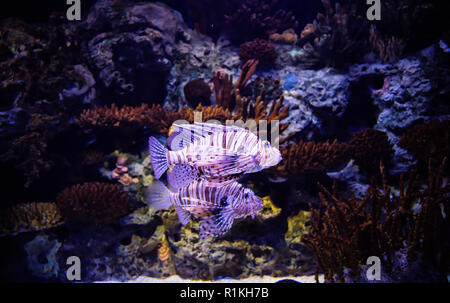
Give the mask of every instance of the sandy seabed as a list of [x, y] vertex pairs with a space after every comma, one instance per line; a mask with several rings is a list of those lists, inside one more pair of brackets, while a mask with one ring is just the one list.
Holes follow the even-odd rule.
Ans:
[[[141, 276], [135, 279], [126, 281], [111, 280], [107, 281], [98, 281], [98, 283], [206, 283], [270, 283], [274, 283], [286, 279], [293, 280], [302, 283], [315, 283], [315, 277], [311, 276], [291, 277], [292, 276], [284, 277], [273, 277], [269, 276], [259, 277], [251, 277], [244, 279], [223, 279], [211, 281], [196, 280], [184, 279], [176, 275], [165, 278], [158, 278], [143, 276]], [[323, 275], [319, 275], [319, 282], [323, 283]]]

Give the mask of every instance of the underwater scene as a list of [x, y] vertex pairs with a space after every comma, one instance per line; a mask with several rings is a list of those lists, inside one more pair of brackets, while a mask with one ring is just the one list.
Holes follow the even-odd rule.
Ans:
[[0, 190], [0, 282], [161, 282], [448, 283], [450, 264], [449, 185], [450, 102], [450, 2], [443, 0], [164, 0], [156, 1], [106, 0], [16, 1], [0, 4]]

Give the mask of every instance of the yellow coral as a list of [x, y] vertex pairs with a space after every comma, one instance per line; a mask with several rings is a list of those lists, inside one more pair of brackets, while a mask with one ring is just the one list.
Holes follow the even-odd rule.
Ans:
[[59, 209], [55, 203], [47, 202], [33, 202], [35, 203], [19, 204], [5, 210], [0, 216], [0, 232], [4, 234], [10, 234], [22, 232], [41, 230], [58, 226], [64, 223]]
[[276, 207], [271, 200], [269, 196], [267, 196], [261, 198], [263, 202], [263, 207], [261, 211], [258, 214], [259, 217], [264, 220], [267, 219], [275, 217], [281, 212], [281, 208]]
[[284, 237], [287, 244], [296, 243], [300, 243], [302, 236], [310, 232], [310, 227], [305, 224], [310, 220], [311, 212], [302, 210], [300, 210], [297, 215], [292, 216], [288, 217], [288, 229]]

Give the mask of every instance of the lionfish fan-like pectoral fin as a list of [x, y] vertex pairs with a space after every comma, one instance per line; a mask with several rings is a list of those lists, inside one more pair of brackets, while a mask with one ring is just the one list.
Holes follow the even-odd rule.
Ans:
[[167, 178], [169, 186], [171, 190], [176, 191], [181, 188], [186, 187], [191, 183], [199, 179], [200, 171], [199, 173], [198, 169], [189, 165], [181, 164], [177, 164], [170, 168], [167, 173]]
[[231, 229], [235, 215], [229, 214], [225, 210], [220, 213], [221, 214], [204, 217], [200, 224], [200, 229], [199, 233], [201, 238], [214, 237], [220, 236], [226, 233]]
[[182, 225], [186, 225], [191, 219], [191, 214], [187, 211], [178, 206], [175, 206], [175, 209], [178, 216], [179, 220]]
[[145, 199], [149, 207], [157, 211], [160, 210], [166, 209], [171, 206], [170, 198], [170, 192], [168, 188], [160, 181], [154, 180], [147, 189], [145, 195]]
[[159, 179], [169, 167], [169, 165], [167, 156], [168, 150], [155, 138], [150, 136], [149, 141], [149, 146], [150, 158], [155, 176], [156, 179]]

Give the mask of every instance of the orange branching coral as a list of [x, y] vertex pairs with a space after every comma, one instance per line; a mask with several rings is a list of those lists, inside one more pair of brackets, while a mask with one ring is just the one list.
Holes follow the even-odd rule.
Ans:
[[[250, 119], [255, 120], [256, 124], [258, 124], [260, 120], [266, 120], [269, 126], [273, 120], [280, 121], [288, 117], [289, 113], [289, 106], [283, 106], [284, 97], [282, 96], [277, 100], [273, 100], [272, 104], [267, 112], [267, 108], [270, 101], [264, 101], [260, 95], [255, 101], [249, 99], [245, 97], [240, 97], [240, 91], [236, 89], [236, 109], [233, 115], [233, 120], [245, 120]], [[288, 127], [288, 123], [280, 124], [280, 133]]]
[[172, 122], [181, 117], [179, 113], [166, 110], [159, 105], [152, 105], [150, 108], [147, 103], [137, 107], [125, 106], [119, 109], [114, 103], [111, 107], [97, 107], [93, 109], [89, 109], [82, 112], [80, 116], [76, 121], [82, 128], [126, 128], [135, 129], [144, 126], [146, 126], [156, 131], [166, 132], [172, 123]]
[[435, 167], [437, 167], [444, 157], [448, 156], [450, 151], [450, 120], [442, 121], [437, 120], [430, 122], [417, 125], [406, 130], [399, 142], [399, 146], [408, 150], [416, 158], [426, 163], [427, 159], [431, 159], [431, 164]]
[[216, 105], [224, 108], [225, 109], [231, 109], [234, 105], [235, 91], [244, 87], [255, 71], [259, 61], [254, 59], [249, 60], [242, 66], [240, 75], [233, 89], [233, 79], [231, 75], [225, 72], [220, 70], [213, 72], [212, 77], [212, 81], [213, 81], [216, 100]]
[[351, 153], [357, 164], [363, 172], [375, 174], [379, 173], [379, 164], [381, 160], [385, 166], [389, 166], [394, 152], [393, 148], [386, 133], [372, 129], [364, 129], [366, 130], [359, 131], [353, 134], [349, 143], [351, 148]]
[[226, 109], [229, 109], [232, 105], [231, 98], [232, 100], [232, 91], [233, 79], [231, 75], [225, 72], [218, 70], [220, 71], [214, 71], [212, 75], [212, 79], [214, 86], [215, 96], [217, 105]]
[[350, 157], [349, 152], [350, 147], [344, 143], [340, 143], [335, 140], [331, 143], [327, 142], [321, 142], [317, 143], [312, 141], [305, 141], [301, 140], [297, 144], [282, 148], [281, 151], [283, 160], [277, 168], [278, 171], [295, 175], [301, 173], [309, 173], [322, 172], [336, 168], [340, 165], [348, 161]]
[[393, 37], [383, 39], [379, 33], [376, 29], [375, 25], [371, 25], [370, 32], [369, 41], [372, 49], [376, 52], [383, 63], [390, 63], [394, 62], [399, 58], [400, 58], [404, 51], [406, 44], [401, 38]]
[[235, 90], [239, 89], [240, 90], [245, 87], [246, 84], [251, 77], [255, 72], [259, 61], [255, 59], [250, 59], [243, 64], [240, 75], [237, 81], [235, 87], [234, 91]]
[[99, 107], [83, 111], [80, 116], [76, 121], [80, 127], [84, 128], [105, 129], [136, 129], [146, 127], [156, 132], [164, 133], [168, 133], [172, 123], [178, 120], [185, 120], [191, 123], [194, 121], [194, 112], [201, 112], [203, 121], [214, 119], [221, 121], [222, 123], [231, 118], [231, 114], [229, 110], [218, 107], [211, 106], [207, 107], [200, 105], [194, 110], [190, 108], [179, 109], [178, 111], [172, 111], [164, 108], [159, 105], [154, 105], [150, 107], [145, 103], [138, 107], [126, 106], [119, 109], [114, 103], [111, 107]]
[[158, 248], [158, 258], [162, 263], [165, 266], [169, 265], [170, 257], [170, 248], [167, 240], [165, 235], [164, 235]]
[[[450, 190], [448, 185], [443, 186], [442, 168], [435, 174], [429, 173], [429, 180], [426, 189], [421, 189], [417, 175], [412, 172], [406, 184], [402, 175], [398, 186], [399, 194], [395, 195], [386, 181], [383, 165], [381, 168], [382, 181], [379, 187], [374, 181], [367, 191], [363, 199], [358, 199], [352, 194], [349, 198], [339, 194], [335, 185], [332, 193], [323, 187], [320, 196], [322, 202], [319, 209], [314, 209], [311, 204], [312, 213], [311, 222], [312, 232], [303, 238], [304, 242], [310, 244], [313, 248], [318, 262], [318, 266], [324, 274], [326, 281], [343, 281], [349, 277], [358, 280], [360, 276], [360, 266], [364, 264], [369, 256], [380, 256], [384, 270], [390, 275], [394, 265], [393, 254], [402, 249], [407, 249], [408, 262], [419, 260], [424, 264], [428, 262], [441, 269], [441, 273], [445, 278], [447, 269], [445, 257], [441, 257], [448, 251], [444, 233], [446, 224], [441, 209], [448, 210], [448, 194]], [[419, 203], [418, 211], [413, 211], [414, 203]], [[349, 276], [344, 273], [344, 267], [350, 270]], [[420, 253], [422, 258], [417, 258]]]
[[127, 194], [121, 190], [118, 185], [98, 182], [87, 182], [89, 183], [78, 184], [66, 189], [59, 193], [56, 199], [57, 204], [66, 218], [84, 224], [109, 224], [117, 222], [118, 219], [129, 213], [132, 209], [130, 200]]

